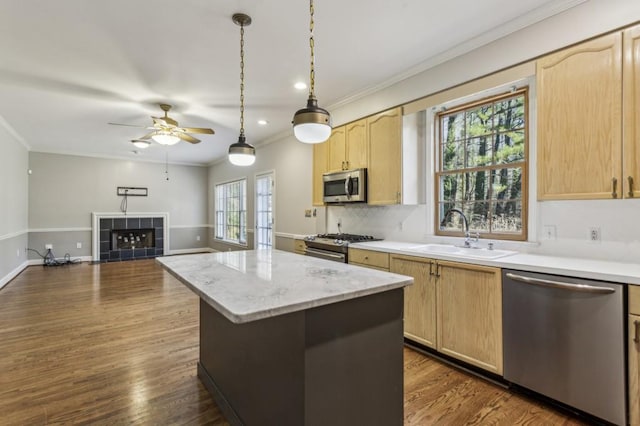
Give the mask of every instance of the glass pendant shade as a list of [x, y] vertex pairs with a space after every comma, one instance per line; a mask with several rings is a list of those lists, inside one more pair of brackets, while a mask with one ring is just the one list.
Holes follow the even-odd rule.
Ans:
[[240, 135], [237, 142], [229, 146], [228, 155], [229, 160], [233, 165], [240, 166], [249, 166], [255, 163], [255, 149], [251, 144], [246, 143], [246, 139], [244, 135]]
[[330, 114], [324, 109], [317, 106], [317, 100], [309, 97], [306, 108], [301, 109], [296, 112], [293, 119], [294, 132], [295, 138], [301, 142], [310, 144], [321, 143], [327, 140], [331, 134], [331, 121]]
[[179, 142], [180, 138], [168, 132], [162, 131], [160, 131], [155, 134], [152, 137], [153, 140], [162, 145], [173, 145]]
[[141, 140], [133, 140], [131, 141], [137, 148], [144, 149], [148, 147], [149, 147], [150, 143], [149, 141]]

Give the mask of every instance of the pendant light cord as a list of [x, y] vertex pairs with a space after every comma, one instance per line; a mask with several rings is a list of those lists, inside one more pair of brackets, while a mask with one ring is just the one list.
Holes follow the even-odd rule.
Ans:
[[310, 40], [309, 38], [311, 56], [310, 57], [310, 87], [309, 98], [315, 98], [314, 92], [315, 86], [315, 67], [314, 44], [314, 33], [313, 35], [314, 27], [314, 5], [313, 0], [310, 0]]
[[244, 137], [244, 23], [241, 23], [240, 40], [240, 135]]

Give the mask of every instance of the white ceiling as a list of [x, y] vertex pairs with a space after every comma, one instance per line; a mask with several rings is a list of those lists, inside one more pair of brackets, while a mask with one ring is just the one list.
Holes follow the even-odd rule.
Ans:
[[[245, 31], [245, 127], [248, 142], [258, 146], [260, 142], [291, 132], [290, 124], [293, 113], [306, 104], [307, 92], [293, 89], [294, 81], [309, 81], [309, 3], [301, 0], [118, 0], [98, 1], [76, 0], [0, 0], [0, 123], [33, 151], [155, 161], [165, 161], [165, 148], [156, 144], [136, 155], [129, 140], [146, 134], [144, 129], [107, 125], [112, 122], [150, 126], [151, 117], [163, 114], [157, 104], [163, 102], [175, 105], [170, 115], [183, 126], [214, 128], [216, 135], [201, 135], [202, 143], [193, 145], [182, 142], [168, 149], [171, 163], [208, 164], [226, 156], [228, 145], [237, 141], [239, 129], [239, 29], [230, 19], [235, 12], [247, 13], [254, 21]], [[315, 0], [316, 92], [320, 105], [325, 108], [424, 69], [438, 61], [474, 48], [573, 6], [585, 0], [457, 0], [439, 1], [417, 0]], [[257, 119], [269, 120], [268, 126], [258, 126]]]

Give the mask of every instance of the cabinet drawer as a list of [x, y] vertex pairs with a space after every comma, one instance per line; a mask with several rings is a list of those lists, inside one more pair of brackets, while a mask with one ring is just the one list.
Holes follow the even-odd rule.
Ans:
[[628, 285], [628, 294], [629, 310], [629, 314], [633, 314], [640, 315], [640, 286], [634, 285]]
[[367, 266], [370, 266], [387, 270], [389, 269], [389, 254], [387, 253], [367, 250], [357, 249], [349, 249], [349, 263], [359, 264]]

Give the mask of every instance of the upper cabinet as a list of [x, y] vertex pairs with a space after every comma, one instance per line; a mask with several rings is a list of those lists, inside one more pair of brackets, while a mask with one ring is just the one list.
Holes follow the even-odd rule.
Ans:
[[537, 86], [538, 200], [567, 199], [595, 199], [628, 198], [640, 196], [637, 181], [640, 177], [640, 105], [640, 25], [621, 32], [611, 34], [553, 53], [537, 61]]
[[615, 198], [620, 196], [622, 132], [622, 38], [620, 32], [599, 38], [546, 56], [537, 61], [537, 86], [538, 200], [564, 199], [590, 199]]
[[366, 168], [368, 164], [368, 146], [366, 120], [364, 119], [333, 129], [330, 139], [327, 141], [329, 154], [329, 171], [335, 171], [348, 170], [360, 168]]
[[401, 188], [402, 184], [402, 109], [398, 107], [333, 129], [331, 136], [327, 142], [314, 145], [313, 174], [313, 205], [323, 205], [322, 184], [322, 173], [363, 168], [368, 168], [368, 203], [377, 205], [398, 204], [402, 202]]
[[623, 115], [624, 119], [623, 134], [623, 150], [624, 154], [623, 161], [623, 183], [626, 187], [623, 195], [629, 198], [640, 197], [640, 26], [636, 26], [623, 31], [624, 60], [623, 65], [623, 82], [624, 86], [623, 97]]
[[313, 198], [312, 202], [314, 206], [321, 206], [324, 204], [323, 199], [323, 188], [322, 175], [328, 171], [328, 143], [313, 144], [313, 151], [312, 190]]
[[381, 205], [398, 204], [402, 203], [402, 108], [398, 107], [367, 118], [367, 128], [369, 139], [368, 197], [368, 204]]

